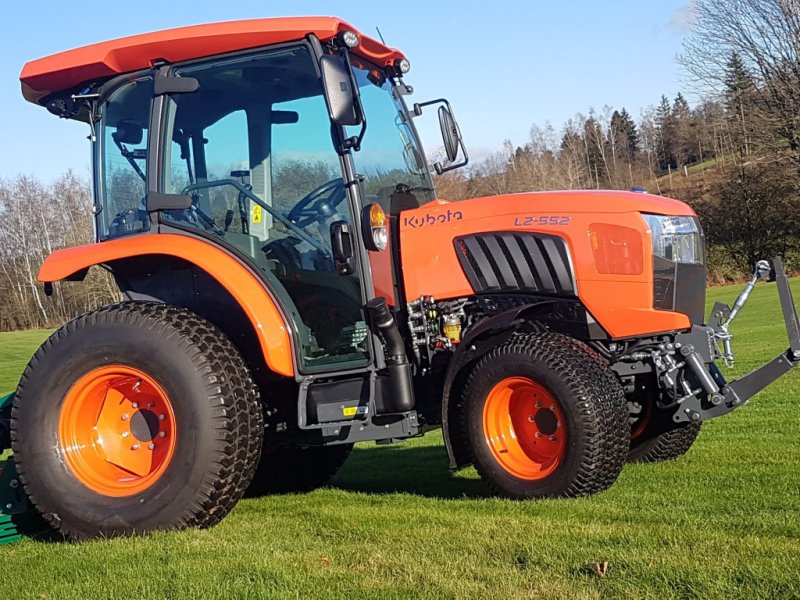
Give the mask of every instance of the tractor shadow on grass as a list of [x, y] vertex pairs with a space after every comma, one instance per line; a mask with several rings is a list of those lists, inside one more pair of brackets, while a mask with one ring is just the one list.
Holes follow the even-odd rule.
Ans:
[[445, 448], [433, 446], [407, 446], [399, 445], [381, 446], [366, 449], [356, 448], [330, 485], [335, 488], [352, 492], [386, 494], [397, 493], [405, 493], [439, 499], [482, 498], [490, 495], [487, 489], [480, 479], [449, 470]]

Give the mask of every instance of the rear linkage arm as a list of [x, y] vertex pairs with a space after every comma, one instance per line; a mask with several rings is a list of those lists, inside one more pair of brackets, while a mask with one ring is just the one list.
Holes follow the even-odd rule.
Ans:
[[[717, 369], [691, 343], [679, 344], [687, 367], [701, 384], [701, 389], [682, 398], [673, 419], [676, 423], [703, 420], [723, 415], [746, 403], [749, 399], [796, 366], [800, 365], [800, 321], [780, 256], [773, 259], [775, 276], [790, 348], [769, 362], [737, 380], [727, 384]], [[757, 280], [768, 272], [769, 264], [761, 260], [756, 266], [756, 273], [737, 299], [732, 310], [722, 303], [718, 303], [714, 306], [708, 328], [704, 328], [713, 340], [722, 343], [721, 357], [730, 364], [733, 358], [731, 347], [731, 336], [728, 330], [730, 323], [744, 305]], [[698, 336], [693, 332], [675, 337], [677, 342], [682, 339], [696, 341]], [[703, 390], [707, 395], [707, 399], [702, 395]]]

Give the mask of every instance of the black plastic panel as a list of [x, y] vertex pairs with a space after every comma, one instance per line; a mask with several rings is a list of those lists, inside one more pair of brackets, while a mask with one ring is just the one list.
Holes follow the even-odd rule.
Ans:
[[653, 305], [655, 309], [673, 311], [683, 313], [690, 317], [691, 321], [696, 324], [704, 324], [704, 319], [707, 270], [706, 265], [676, 263], [654, 255], [654, 298]]
[[563, 238], [553, 235], [529, 232], [492, 232], [459, 237], [454, 240], [457, 256], [467, 278], [475, 293], [500, 292], [534, 292], [548, 294], [575, 296], [575, 286], [566, 243]]

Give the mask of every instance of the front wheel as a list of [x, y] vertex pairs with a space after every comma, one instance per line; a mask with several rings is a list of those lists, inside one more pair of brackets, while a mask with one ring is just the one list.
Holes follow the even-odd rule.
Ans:
[[563, 335], [546, 333], [515, 336], [490, 352], [473, 367], [464, 388], [462, 406], [462, 431], [469, 443], [477, 470], [493, 491], [514, 498], [568, 497], [592, 494], [607, 488], [617, 479], [628, 453], [630, 433], [627, 407], [623, 391], [615, 375], [601, 359], [584, 344]]
[[132, 302], [106, 307], [73, 320], [53, 334], [36, 353], [23, 374], [12, 410], [12, 445], [19, 475], [33, 504], [51, 524], [69, 538], [80, 539], [144, 533], [154, 530], [212, 526], [226, 515], [246, 490], [258, 460], [263, 432], [260, 401], [241, 354], [219, 329], [187, 310], [154, 303]]

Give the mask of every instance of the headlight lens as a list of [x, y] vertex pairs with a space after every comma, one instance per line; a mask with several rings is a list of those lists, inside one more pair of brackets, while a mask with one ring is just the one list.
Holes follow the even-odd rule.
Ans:
[[674, 216], [666, 216], [642, 214], [651, 232], [653, 251], [654, 255], [676, 263], [697, 264], [704, 264], [704, 247], [702, 233], [698, 220], [694, 217]]

